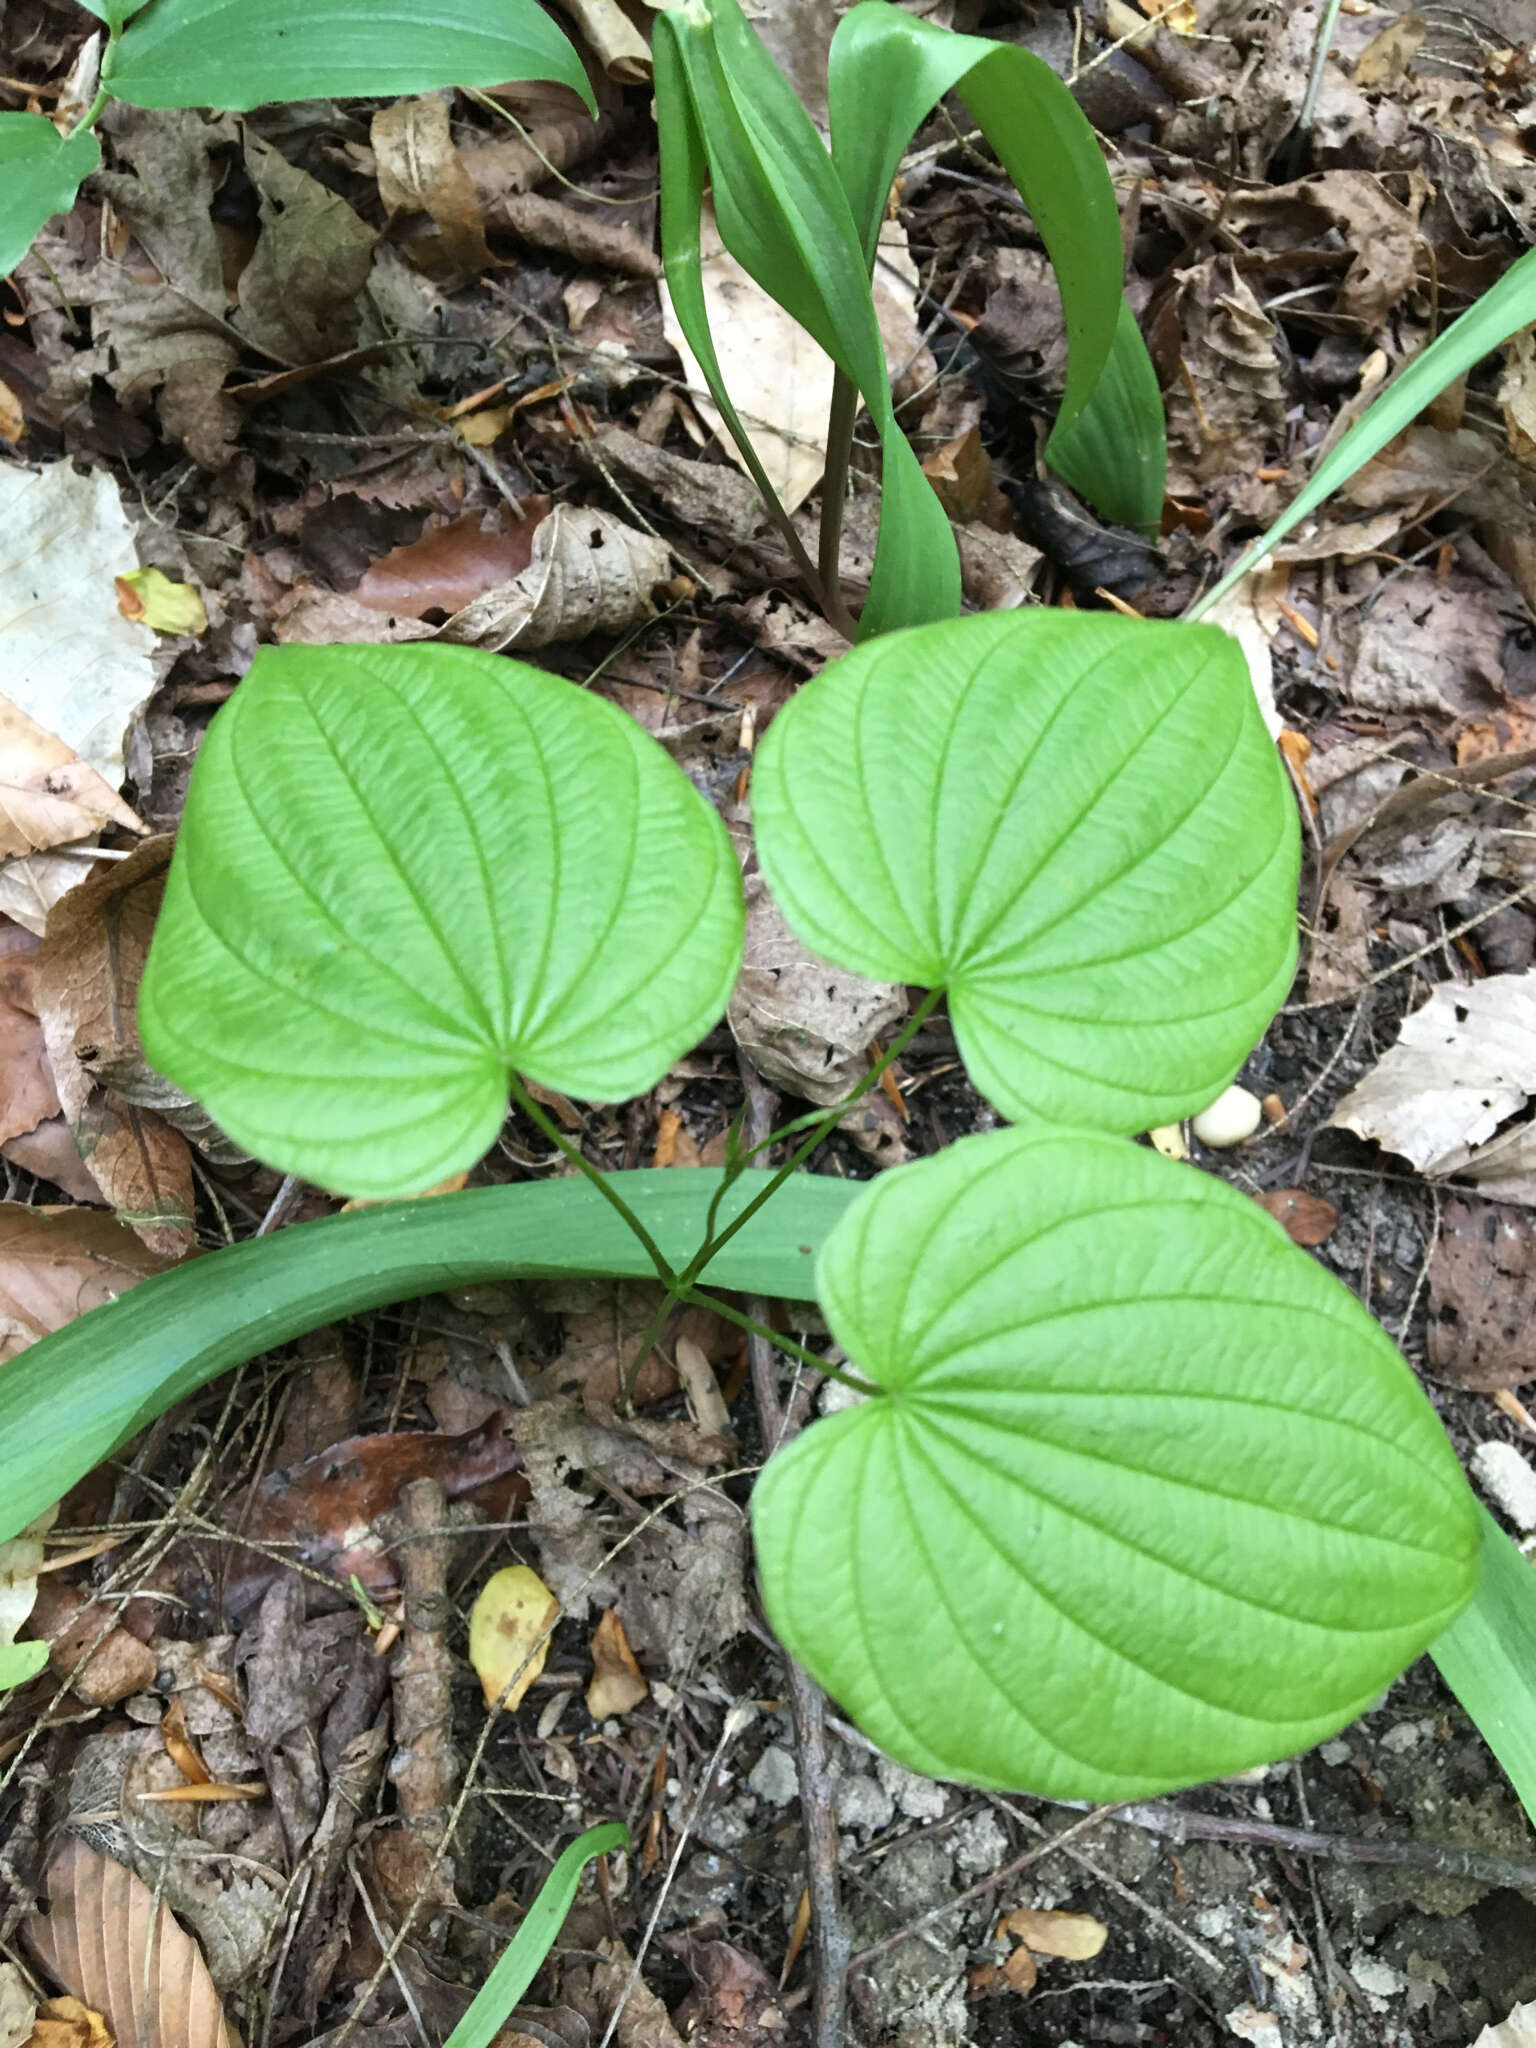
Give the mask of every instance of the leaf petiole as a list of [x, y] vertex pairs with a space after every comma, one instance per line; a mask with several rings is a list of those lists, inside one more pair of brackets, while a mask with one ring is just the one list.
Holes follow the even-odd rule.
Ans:
[[528, 1092], [515, 1072], [509, 1078], [509, 1091], [512, 1098], [542, 1133], [618, 1213], [650, 1258], [663, 1285], [671, 1290], [677, 1282], [677, 1275], [638, 1216], [610, 1184], [609, 1177], [589, 1162], [579, 1148], [571, 1143]]

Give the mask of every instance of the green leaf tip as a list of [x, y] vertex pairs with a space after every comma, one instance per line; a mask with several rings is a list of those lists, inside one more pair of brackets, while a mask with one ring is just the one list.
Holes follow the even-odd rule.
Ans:
[[496, 1139], [513, 1070], [587, 1100], [623, 1100], [649, 1089], [719, 1018], [740, 966], [742, 906], [738, 866], [719, 816], [632, 718], [577, 686], [512, 660], [454, 647], [265, 648], [210, 730], [195, 771], [139, 1004], [147, 1056], [258, 1157], [334, 1190], [372, 1198], [419, 1191], [471, 1165]]
[[962, 1140], [943, 1155], [882, 1175], [837, 1224], [818, 1261], [818, 1293], [835, 1341], [884, 1394], [814, 1426], [770, 1462], [753, 1495], [754, 1528], [768, 1617], [787, 1647], [891, 1756], [929, 1775], [1077, 1800], [1138, 1797], [1276, 1759], [1322, 1739], [1360, 1712], [1472, 1597], [1479, 1546], [1478, 1513], [1442, 1427], [1403, 1361], [1364, 1309], [1242, 1194], [1127, 1141], [1090, 1133], [1006, 1131]]
[[776, 717], [757, 755], [753, 791], [760, 865], [791, 927], [817, 955], [869, 978], [946, 987], [959, 1050], [977, 1087], [1009, 1119], [1081, 1123], [1129, 1135], [1204, 1108], [1232, 1078], [1280, 1003], [1294, 970], [1299, 831], [1292, 794], [1260, 716], [1240, 650], [1217, 630], [1030, 609], [890, 635], [831, 664]]

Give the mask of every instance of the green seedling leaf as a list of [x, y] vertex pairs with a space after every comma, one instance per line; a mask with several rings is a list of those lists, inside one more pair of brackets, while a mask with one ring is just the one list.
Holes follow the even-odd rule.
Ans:
[[21, 113], [0, 113], [0, 276], [8, 275], [26, 254], [39, 231], [51, 217], [72, 207], [79, 184], [99, 166], [101, 151], [94, 134], [88, 132], [65, 139], [43, 116]]
[[1004, 1114], [1136, 1132], [1200, 1110], [1229, 1082], [1281, 1001], [1294, 968], [1299, 834], [1291, 792], [1264, 728], [1240, 650], [1216, 630], [1038, 610], [993, 614], [889, 637], [834, 662], [777, 716], [758, 754], [752, 787], [761, 869], [796, 935], [820, 957], [872, 979], [945, 987], [960, 1052], [976, 1085]]
[[[0, 1371], [0, 1444], [5, 1445], [5, 1486], [0, 1495], [0, 1542], [16, 1535], [122, 1443], [207, 1381], [272, 1347], [344, 1317], [439, 1289], [509, 1278], [654, 1277], [650, 1258], [618, 1212], [584, 1179], [562, 1179], [482, 1189], [356, 1211], [247, 1241], [176, 1267], [27, 1348]], [[798, 1174], [712, 1259], [708, 1279], [725, 1291], [809, 1301], [813, 1293], [813, 1256], [858, 1189], [855, 1183]], [[617, 1172], [608, 1179], [678, 1271], [702, 1244], [722, 1176], [710, 1170]], [[747, 1171], [721, 1196], [719, 1224], [728, 1224], [762, 1187], [763, 1175]]]
[[1069, 346], [1067, 383], [1045, 454], [1052, 467], [1108, 517], [1137, 526], [1155, 525], [1161, 512], [1165, 455], [1163, 413], [1156, 380], [1138, 329], [1121, 296], [1122, 248], [1115, 194], [1091, 125], [1062, 81], [1037, 56], [1017, 47], [942, 30], [883, 0], [860, 0], [840, 21], [831, 43], [828, 73], [832, 152], [862, 242], [867, 270], [874, 260], [879, 227], [902, 155], [938, 101], [955, 89], [1028, 206], [1059, 281]]
[[430, 1187], [474, 1163], [496, 1139], [513, 1071], [583, 1099], [622, 1100], [646, 1091], [718, 1020], [739, 968], [743, 911], [737, 863], [719, 817], [651, 738], [617, 708], [556, 676], [468, 648], [358, 647], [264, 649], [210, 732], [198, 760], [139, 1001], [144, 1048], [155, 1066], [209, 1110], [236, 1143], [277, 1166], [351, 1195], [381, 1197]]
[[1536, 321], [1536, 250], [1528, 251], [1458, 319], [1398, 372], [1323, 460], [1305, 488], [1209, 592], [1190, 609], [1189, 618], [1202, 617], [1276, 546], [1294, 527], [1353, 476], [1421, 413], [1440, 393], [1502, 343]]
[[80, 0], [80, 4], [98, 19], [113, 29], [118, 29], [130, 17], [146, 4], [146, 0], [118, 0], [118, 4], [104, 4], [104, 0]]
[[456, 85], [485, 87], [512, 80], [549, 79], [568, 85], [596, 112], [586, 72], [570, 43], [535, 0], [421, 0], [383, 16], [374, 0], [155, 0], [134, 18], [108, 58], [103, 80], [118, 97], [148, 108], [203, 106], [244, 111], [266, 103], [330, 97], [394, 97]]
[[445, 2048], [488, 2048], [528, 1988], [548, 1954], [576, 1896], [583, 1869], [597, 1857], [629, 1846], [629, 1831], [622, 1823], [608, 1823], [588, 1830], [568, 1846], [557, 1859], [511, 1941], [465, 2015], [448, 2038]]
[[0, 1693], [29, 1681], [46, 1667], [48, 1656], [47, 1644], [28, 1640], [27, 1642], [0, 1644]]
[[1050, 467], [1106, 518], [1156, 536], [1160, 525], [1166, 480], [1166, 442], [1164, 408], [1156, 375], [1133, 313], [1122, 299], [1113, 348], [1080, 414], [1064, 429], [1059, 419], [1045, 451]]
[[870, 596], [860, 628], [866, 634], [959, 611], [959, 561], [948, 522], [895, 415], [865, 255], [842, 187], [817, 131], [733, 0], [693, 0], [657, 15], [654, 39], [662, 198], [662, 249], [674, 310], [724, 419], [770, 507], [774, 497], [726, 389], [712, 342], [700, 275], [699, 216], [706, 173], [711, 181], [716, 217], [724, 244], [753, 278], [808, 331], [861, 393], [883, 444], [884, 498]]
[[753, 1495], [754, 1532], [768, 1615], [785, 1645], [883, 1749], [918, 1772], [1067, 1799], [1124, 1800], [1274, 1759], [1315, 1743], [1361, 1712], [1472, 1596], [1480, 1541], [1476, 1509], [1441, 1426], [1407, 1368], [1369, 1315], [1243, 1194], [1128, 1142], [1085, 1133], [1011, 1131], [962, 1140], [942, 1156], [881, 1175], [838, 1224], [818, 1263], [818, 1295], [835, 1340], [882, 1394], [817, 1425], [770, 1462]]

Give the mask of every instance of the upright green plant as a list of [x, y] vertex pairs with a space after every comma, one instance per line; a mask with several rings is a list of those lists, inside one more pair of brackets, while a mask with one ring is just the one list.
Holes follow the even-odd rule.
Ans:
[[[1022, 49], [938, 29], [884, 0], [862, 0], [838, 23], [829, 57], [830, 152], [734, 0], [688, 0], [657, 18], [655, 44], [663, 257], [674, 309], [724, 419], [803, 573], [833, 621], [864, 636], [953, 615], [960, 607], [956, 545], [893, 406], [871, 286], [880, 226], [903, 151], [939, 100], [956, 89], [1028, 205], [1057, 272], [1069, 342], [1069, 377], [1045, 456], [1108, 517], [1155, 526], [1163, 502], [1163, 423], [1155, 376], [1121, 290], [1122, 254], [1114, 193], [1094, 133], [1064, 85], [1043, 62]], [[702, 285], [700, 224], [707, 180], [723, 242], [746, 270], [825, 349], [836, 369], [818, 561], [813, 563], [774, 493], [726, 387], [711, 333]], [[880, 436], [883, 466], [881, 519], [868, 604], [856, 628], [837, 588], [838, 545], [855, 407], [861, 397]]]

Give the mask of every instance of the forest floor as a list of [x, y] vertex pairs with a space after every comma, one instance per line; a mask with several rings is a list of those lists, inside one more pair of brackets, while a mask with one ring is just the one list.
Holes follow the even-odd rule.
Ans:
[[[849, 1946], [847, 2041], [900, 2048], [1086, 2043], [1462, 2048], [1536, 1994], [1536, 1843], [1504, 1774], [1426, 1661], [1340, 1737], [1299, 1759], [1147, 1806], [1097, 1814], [920, 1779], [887, 1761], [787, 1666], [756, 1606], [741, 1475], [771, 1446], [739, 1331], [697, 1308], [672, 1325], [626, 1420], [618, 1382], [656, 1297], [648, 1286], [553, 1282], [475, 1288], [384, 1309], [288, 1346], [193, 1397], [65, 1499], [32, 1627], [56, 1638], [52, 1669], [0, 1703], [0, 1935], [54, 1989], [26, 1930], [72, 1886], [114, 1940], [130, 1904], [101, 1890], [104, 1853], [196, 1941], [228, 2018], [250, 2043], [440, 2043], [564, 1842], [597, 1819], [626, 1819], [635, 1845], [582, 1897], [507, 2045], [747, 2048], [812, 2041], [817, 1985]], [[232, 1154], [184, 1099], [153, 1092], [119, 999], [138, 974], [199, 739], [262, 643], [421, 639], [487, 591], [515, 584], [516, 652], [619, 703], [740, 823], [755, 743], [801, 682], [844, 645], [814, 611], [673, 349], [656, 252], [656, 138], [641, 60], [593, 47], [598, 121], [557, 88], [217, 114], [107, 112], [104, 168], [0, 292], [0, 487], [30, 466], [56, 473], [76, 610], [101, 613], [100, 659], [70, 703], [21, 706], [109, 776], [152, 836], [111, 866], [46, 851], [0, 866], [0, 1327], [7, 1356], [120, 1286], [110, 1210], [135, 1221], [142, 1270], [333, 1210], [332, 1198]], [[1180, 0], [1146, 25], [1121, 1], [911, 0], [915, 12], [1031, 47], [1067, 78], [1104, 141], [1123, 211], [1129, 282], [1169, 408], [1170, 494], [1161, 544], [1104, 526], [1040, 472], [1035, 447], [1065, 373], [1059, 302], [1033, 226], [984, 146], [941, 111], [908, 155], [880, 277], [901, 416], [961, 534], [968, 609], [1064, 603], [1174, 618], [1288, 501], [1341, 421], [1536, 239], [1536, 22], [1528, 0], [1400, 8], [1344, 0], [1302, 125], [1326, 10], [1314, 0]], [[1518, 1535], [1536, 1531], [1536, 1427], [1518, 1392], [1536, 1373], [1536, 1182], [1518, 1122], [1448, 1131], [1433, 1084], [1380, 1063], [1432, 988], [1488, 986], [1445, 1059], [1447, 1088], [1536, 1021], [1536, 341], [1527, 333], [1400, 435], [1222, 611], [1270, 698], [1307, 832], [1296, 987], [1242, 1075], [1267, 1118], [1235, 1149], [1167, 1142], [1260, 1200], [1369, 1307], [1418, 1369], [1461, 1454]], [[619, 1108], [550, 1105], [597, 1167], [716, 1165], [741, 1106], [833, 1100], [893, 1021], [867, 987], [799, 955], [759, 895], [731, 1016], [649, 1096]], [[966, 1081], [941, 1012], [810, 1167], [862, 1179], [997, 1121]], [[567, 1606], [524, 1706], [488, 1724], [465, 1652], [467, 1608], [492, 1569], [533, 1564]], [[726, 376], [815, 505], [819, 387], [792, 328], [769, 312], [719, 341]], [[64, 0], [0, 0], [0, 97], [49, 111], [79, 46], [83, 18]], [[772, 0], [756, 24], [814, 113], [832, 0]], [[131, 631], [99, 563], [122, 536], [201, 605]], [[542, 1135], [514, 1112], [474, 1186], [564, 1170]], [[868, 576], [874, 454], [858, 447], [848, 521], [847, 589]], [[615, 1611], [644, 1687], [593, 1692], [595, 1626]], [[63, 1203], [77, 1233], [40, 1263], [15, 1210]], [[841, 1911], [806, 1928], [809, 1838]], [[785, 1362], [777, 1398], [802, 1415], [828, 1395]], [[265, 1795], [145, 1802], [198, 1777]], [[1004, 1927], [1018, 1909], [1044, 1914], [1033, 1950]]]

